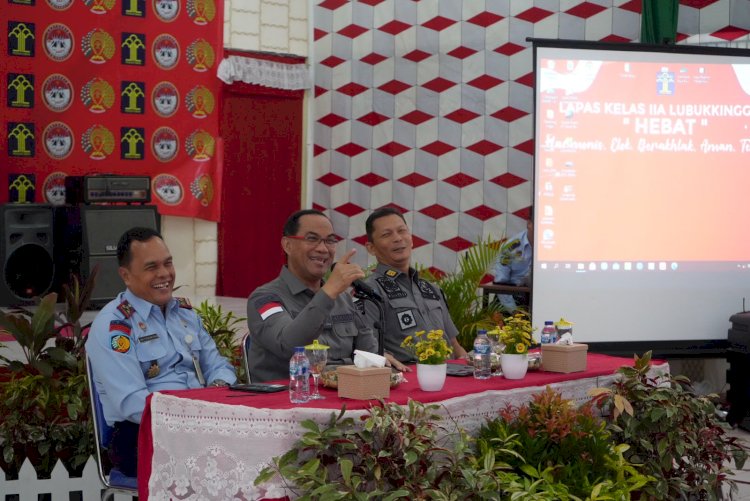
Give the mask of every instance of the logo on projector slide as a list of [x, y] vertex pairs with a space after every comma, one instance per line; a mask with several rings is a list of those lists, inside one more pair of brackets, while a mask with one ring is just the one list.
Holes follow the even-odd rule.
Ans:
[[657, 95], [674, 95], [675, 91], [675, 79], [674, 72], [670, 72], [667, 67], [663, 67], [656, 77], [657, 90]]

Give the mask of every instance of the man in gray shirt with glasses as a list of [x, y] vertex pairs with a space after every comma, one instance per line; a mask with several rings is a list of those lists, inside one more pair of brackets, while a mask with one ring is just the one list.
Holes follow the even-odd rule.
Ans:
[[252, 341], [248, 359], [251, 381], [256, 382], [289, 378], [289, 362], [295, 346], [304, 346], [316, 339], [329, 347], [328, 364], [352, 364], [354, 349], [377, 352], [377, 342], [370, 327], [366, 326], [347, 292], [353, 281], [364, 278], [364, 273], [359, 265], [349, 262], [356, 250], [347, 251], [337, 262], [326, 282], [322, 280], [334, 261], [337, 239], [330, 221], [322, 212], [315, 210], [300, 210], [291, 215], [285, 224], [281, 244], [288, 261], [276, 279], [257, 288], [248, 298], [247, 313], [249, 330]]

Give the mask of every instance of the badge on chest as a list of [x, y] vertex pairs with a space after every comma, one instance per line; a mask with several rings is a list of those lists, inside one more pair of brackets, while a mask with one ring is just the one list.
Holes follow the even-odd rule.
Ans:
[[410, 329], [415, 327], [416, 321], [413, 313], [411, 309], [397, 312], [398, 323], [402, 331]]

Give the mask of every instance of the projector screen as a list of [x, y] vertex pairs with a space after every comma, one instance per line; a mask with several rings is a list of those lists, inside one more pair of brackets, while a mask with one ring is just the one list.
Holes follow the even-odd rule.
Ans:
[[648, 46], [535, 40], [535, 111], [533, 323], [539, 330], [545, 321], [564, 317], [574, 323], [574, 339], [579, 342], [609, 343], [640, 342], [645, 349], [652, 343], [698, 341], [726, 340], [730, 315], [743, 310], [743, 300], [750, 291], [750, 51]]

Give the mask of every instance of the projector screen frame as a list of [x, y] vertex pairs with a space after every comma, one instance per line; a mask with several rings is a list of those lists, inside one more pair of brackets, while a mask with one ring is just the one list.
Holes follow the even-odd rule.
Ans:
[[[578, 49], [606, 51], [641, 52], [694, 55], [742, 57], [750, 59], [750, 50], [741, 48], [686, 45], [657, 45], [637, 43], [622, 43], [538, 38], [528, 37], [527, 41], [532, 43], [533, 50], [534, 94], [533, 106], [534, 118], [533, 138], [536, 146], [534, 152], [532, 184], [533, 204], [537, 203], [537, 175], [538, 131], [537, 100], [538, 71], [537, 50], [543, 48]], [[654, 357], [669, 358], [712, 357], [725, 357], [729, 346], [728, 339], [697, 339], [617, 341], [585, 341], [589, 346], [589, 351], [627, 357], [651, 350]], [[539, 226], [540, 211], [532, 211], [535, 229], [535, 239]], [[535, 286], [532, 273], [531, 311], [533, 311], [535, 298], [534, 290]], [[534, 251], [532, 271], [536, 266], [537, 255]], [[727, 331], [730, 326], [729, 316], [727, 316]]]

